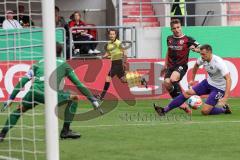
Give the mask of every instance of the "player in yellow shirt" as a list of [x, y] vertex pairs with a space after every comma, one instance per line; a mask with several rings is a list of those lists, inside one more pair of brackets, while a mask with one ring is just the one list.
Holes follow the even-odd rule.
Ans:
[[[103, 56], [103, 58], [110, 58], [112, 63], [111, 66], [111, 68], [106, 78], [106, 81], [103, 90], [101, 94], [97, 96], [98, 99], [103, 100], [107, 91], [108, 90], [110, 86], [110, 82], [113, 77], [116, 76], [124, 83], [127, 83], [127, 81], [125, 77], [125, 71], [127, 67], [127, 62], [126, 64], [127, 56], [125, 49], [122, 46], [122, 42], [116, 38], [118, 33], [116, 30], [112, 29], [111, 28], [108, 32], [108, 36], [110, 41], [108, 43], [106, 46], [106, 52]], [[141, 84], [145, 85], [147, 88], [147, 84], [145, 79], [143, 77], [141, 80]]]

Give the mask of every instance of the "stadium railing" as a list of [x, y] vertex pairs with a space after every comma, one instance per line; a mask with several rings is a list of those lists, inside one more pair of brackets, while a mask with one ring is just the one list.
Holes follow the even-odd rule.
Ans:
[[70, 50], [70, 59], [81, 58], [81, 59], [100, 58], [100, 56], [98, 55], [90, 55], [86, 53], [87, 54], [78, 54], [74, 55], [73, 52], [73, 48], [74, 44], [80, 44], [93, 43], [97, 43], [101, 46], [97, 47], [100, 48], [101, 52], [105, 50], [104, 47], [109, 41], [108, 39], [107, 41], [107, 35], [105, 40], [87, 41], [78, 41], [73, 39], [73, 34], [71, 34], [73, 30], [80, 29], [105, 29], [107, 32], [107, 29], [115, 29], [119, 31], [119, 38], [122, 42], [126, 42], [131, 44], [132, 47], [128, 53], [128, 57], [136, 57], [137, 51], [137, 38], [136, 27], [132, 26], [85, 26], [83, 27], [74, 27], [70, 28], [69, 32], [70, 34], [69, 38]]
[[[209, 14], [209, 11], [211, 12], [211, 10], [207, 11], [205, 14], [196, 14], [188, 15], [187, 13], [187, 9], [186, 9], [188, 4], [222, 4], [227, 6], [225, 7], [227, 8], [229, 4], [240, 4], [240, 0], [230, 1], [225, 0], [223, 1], [210, 1], [212, 0], [204, 1], [184, 2], [185, 10], [185, 11], [184, 15], [180, 15], [172, 16], [170, 14], [171, 11], [169, 9], [169, 14], [167, 15], [162, 14], [148, 15], [143, 15], [143, 5], [149, 4], [154, 5], [168, 5], [170, 6], [174, 4], [180, 4], [180, 2], [161, 2], [154, 0], [147, 2], [141, 0], [139, 1], [129, 1], [119, 0], [118, 3], [118, 14], [120, 18], [119, 19], [119, 24], [123, 24], [123, 18], [139, 18], [140, 20], [140, 24], [143, 24], [143, 19], [146, 18], [169, 18], [180, 17], [184, 17], [185, 25], [186, 27], [187, 23], [189, 17], [190, 18], [204, 17], [204, 19], [211, 17], [229, 17], [240, 16], [240, 13], [229, 13], [227, 10], [226, 14], [221, 14], [223, 13], [218, 14], [212, 13], [214, 14]], [[124, 15], [123, 17], [123, 4], [128, 5], [139, 5], [139, 15]], [[202, 23], [200, 24], [204, 24], [206, 23]]]

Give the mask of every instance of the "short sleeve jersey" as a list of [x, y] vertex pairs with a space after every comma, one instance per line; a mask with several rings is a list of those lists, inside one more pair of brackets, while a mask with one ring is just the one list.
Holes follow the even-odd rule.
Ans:
[[203, 66], [206, 70], [208, 74], [208, 76], [207, 80], [210, 85], [219, 89], [225, 91], [226, 85], [226, 80], [224, 78], [225, 75], [229, 73], [229, 71], [226, 65], [226, 64], [223, 59], [215, 55], [214, 54], [210, 62], [204, 61], [203, 61], [201, 57], [199, 59], [198, 57], [197, 63], [199, 66], [203, 65]]
[[117, 39], [113, 42], [108, 42], [107, 47], [107, 51], [110, 55], [112, 61], [119, 60], [123, 59], [123, 51], [121, 47], [121, 41]]
[[188, 48], [193, 45], [196, 47], [200, 44], [197, 41], [191, 37], [184, 35], [181, 37], [176, 37], [172, 35], [170, 37], [169, 35], [167, 39], [168, 55], [168, 67], [170, 68], [178, 66], [185, 65], [188, 63], [190, 49]]

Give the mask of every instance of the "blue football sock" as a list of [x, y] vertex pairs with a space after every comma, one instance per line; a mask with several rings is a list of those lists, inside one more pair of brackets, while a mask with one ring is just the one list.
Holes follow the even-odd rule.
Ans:
[[225, 113], [225, 109], [223, 108], [216, 107], [212, 108], [212, 109], [209, 114], [211, 115], [215, 115]]
[[181, 94], [175, 98], [171, 101], [169, 105], [164, 108], [164, 112], [168, 112], [173, 109], [181, 106], [188, 98], [185, 98], [183, 94]]

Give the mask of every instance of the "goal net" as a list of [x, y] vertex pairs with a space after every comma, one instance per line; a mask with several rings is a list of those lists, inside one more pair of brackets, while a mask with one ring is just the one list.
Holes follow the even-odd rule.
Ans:
[[[12, 92], [15, 86], [28, 71], [33, 63], [48, 56], [44, 56], [44, 41], [45, 41], [43, 28], [44, 20], [42, 12], [42, 4], [44, 0], [0, 0], [0, 69], [0, 107], [2, 108]], [[12, 104], [11, 107], [6, 108], [5, 111], [0, 112], [0, 131], [7, 131], [4, 140], [0, 142], [0, 159], [8, 160], [42, 160], [47, 159], [46, 148], [49, 148], [46, 144], [46, 129], [45, 120], [46, 118], [44, 110], [47, 105], [38, 105], [34, 107], [34, 101], [27, 106], [33, 106], [28, 111], [21, 115], [21, 109], [18, 108], [21, 106], [22, 99], [29, 90], [32, 82], [31, 79], [20, 91], [17, 95]], [[57, 38], [59, 42], [64, 42], [64, 33], [63, 29], [58, 29], [57, 34]], [[49, 4], [53, 4], [52, 8], [54, 8], [54, 2]]]

